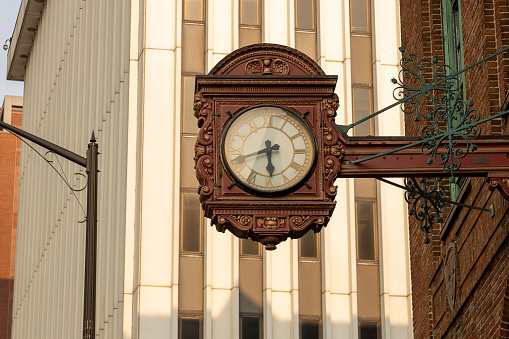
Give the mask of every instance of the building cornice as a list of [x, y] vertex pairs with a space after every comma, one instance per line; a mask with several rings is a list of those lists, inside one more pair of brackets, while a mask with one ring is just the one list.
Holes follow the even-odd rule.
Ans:
[[16, 23], [11, 40], [7, 62], [7, 80], [13, 80], [24, 81], [26, 67], [37, 30], [42, 14], [46, 0], [23, 0], [21, 4]]

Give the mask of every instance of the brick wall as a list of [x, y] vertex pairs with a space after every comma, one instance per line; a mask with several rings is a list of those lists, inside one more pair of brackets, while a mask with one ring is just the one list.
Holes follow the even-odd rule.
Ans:
[[[487, 213], [465, 208], [449, 208], [444, 216], [445, 222], [437, 227], [431, 236], [431, 244], [424, 245], [425, 234], [420, 230], [414, 218], [410, 216], [410, 247], [414, 326], [414, 338], [497, 338], [509, 329], [503, 326], [502, 317], [509, 318], [507, 302], [509, 269], [509, 204], [498, 191], [490, 191], [482, 178], [471, 178], [459, 199], [466, 204], [487, 208], [494, 206], [495, 214], [493, 218]], [[469, 65], [509, 45], [509, 0], [463, 0], [461, 3], [465, 66]], [[441, 0], [400, 0], [401, 16], [402, 44], [409, 53], [415, 53], [418, 57], [431, 60], [433, 56], [438, 57], [439, 63], [443, 63], [443, 48], [441, 6]], [[498, 113], [509, 89], [509, 52], [495, 58], [465, 73], [467, 98], [475, 101], [474, 108], [478, 109], [483, 117]], [[444, 263], [445, 251], [452, 242], [456, 250], [455, 303], [452, 310], [448, 303], [446, 284], [444, 277]], [[483, 134], [509, 134], [506, 118], [499, 118], [483, 127]], [[406, 134], [419, 135], [423, 122], [414, 122], [412, 115], [406, 118]]]
[[[20, 149], [20, 140], [6, 131], [0, 131], [0, 339], [6, 338], [10, 338], [13, 290], [15, 245], [17, 221]], [[22, 113], [20, 109], [12, 109], [11, 124], [17, 127], [21, 128]]]

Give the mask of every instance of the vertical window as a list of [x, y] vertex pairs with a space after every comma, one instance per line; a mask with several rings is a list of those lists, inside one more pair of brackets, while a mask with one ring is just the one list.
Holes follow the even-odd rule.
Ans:
[[188, 253], [201, 253], [202, 225], [203, 216], [201, 207], [199, 201], [199, 195], [195, 192], [183, 192], [181, 196], [181, 204], [182, 208], [181, 215], [181, 251]]
[[203, 264], [203, 213], [196, 190], [198, 185], [195, 175], [194, 162], [188, 155], [193, 154], [198, 130], [193, 110], [195, 75], [205, 73], [205, 0], [182, 0], [183, 15], [182, 32], [182, 60], [181, 67], [182, 71], [181, 84], [181, 123], [180, 196], [180, 226], [179, 287], [178, 291], [179, 305], [179, 339], [201, 339], [203, 335], [203, 295], [204, 291]]
[[[370, 16], [370, 0], [350, 0], [350, 15], [351, 33], [350, 38], [351, 70], [352, 86], [353, 120], [356, 122], [361, 120], [373, 113], [373, 75], [372, 42]], [[354, 135], [374, 135], [374, 119], [370, 119], [354, 127]]]
[[321, 338], [321, 325], [322, 321], [321, 302], [321, 296], [322, 292], [321, 287], [320, 242], [320, 235], [310, 229], [304, 236], [299, 239], [299, 317], [300, 337], [304, 339], [317, 339]]
[[[463, 54], [462, 24], [461, 21], [461, 2], [458, 0], [442, 0], [442, 19], [443, 29], [444, 51], [444, 63], [451, 67], [451, 72], [454, 73], [460, 70], [464, 67]], [[460, 190], [460, 186], [464, 183], [464, 178], [462, 178], [456, 183], [451, 183], [450, 188], [451, 200], [456, 200]], [[466, 91], [465, 86], [464, 73], [458, 75], [458, 84], [464, 99], [466, 96]], [[458, 111], [453, 114], [458, 115], [462, 113]]]
[[376, 233], [375, 235], [376, 228], [375, 201], [367, 201], [357, 200], [355, 204], [356, 206], [357, 236], [358, 260], [369, 260], [373, 261], [376, 260]]
[[376, 204], [377, 191], [375, 179], [354, 179], [354, 188], [356, 215], [357, 273], [357, 311], [359, 319], [359, 339], [381, 338], [379, 333], [380, 315], [380, 296], [378, 250], [378, 235]]
[[304, 53], [314, 60], [317, 61], [317, 39], [316, 4], [316, 0], [295, 0], [295, 43], [296, 49]]
[[240, 320], [240, 339], [259, 339], [263, 338], [263, 266], [261, 244], [249, 239], [240, 239], [239, 278], [239, 294], [240, 298], [239, 302]]
[[261, 17], [261, 0], [240, 0], [239, 7], [239, 24], [240, 22], [239, 31], [239, 47], [247, 46], [247, 45], [259, 43], [261, 42], [261, 26], [262, 22]]

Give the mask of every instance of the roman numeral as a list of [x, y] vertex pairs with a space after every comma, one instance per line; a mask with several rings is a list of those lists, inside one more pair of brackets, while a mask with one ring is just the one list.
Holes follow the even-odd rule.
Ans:
[[274, 188], [272, 181], [270, 176], [265, 176], [266, 181], [265, 186], [268, 188]]
[[233, 134], [232, 132], [231, 138], [237, 137], [241, 139], [243, 141], [245, 140], [247, 136], [239, 134], [238, 130], [237, 132], [236, 130]]
[[258, 126], [255, 124], [254, 119], [246, 119], [245, 121], [245, 125], [246, 123], [250, 128], [252, 130], [256, 129]]
[[303, 166], [297, 163], [292, 161], [289, 166], [290, 167], [296, 170], [297, 171], [301, 171], [303, 167]]
[[262, 127], [273, 127], [273, 115], [265, 114], [261, 117], [263, 117], [263, 122]]
[[254, 184], [256, 177], [257, 173], [253, 170], [252, 170], [247, 179], [247, 182], [251, 184]]
[[294, 152], [296, 154], [305, 154], [307, 153], [305, 149], [295, 149]]
[[246, 164], [245, 162], [240, 162], [242, 163], [229, 163], [232, 170], [233, 171], [238, 173], [243, 169]]
[[242, 155], [242, 147], [240, 148], [234, 148], [230, 146], [230, 150], [229, 151], [231, 155]]
[[291, 140], [293, 140], [301, 136], [303, 136], [302, 132], [300, 132], [295, 135], [290, 137]]
[[281, 174], [284, 182], [285, 184], [289, 182], [290, 180], [283, 174]]

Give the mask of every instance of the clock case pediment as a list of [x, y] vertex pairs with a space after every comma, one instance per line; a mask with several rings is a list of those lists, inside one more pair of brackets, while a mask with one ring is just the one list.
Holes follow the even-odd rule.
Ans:
[[[217, 64], [208, 75], [196, 76], [194, 111], [200, 128], [195, 149], [195, 166], [199, 187], [200, 201], [206, 215], [219, 231], [223, 232], [227, 229], [240, 238], [248, 237], [265, 245], [267, 249], [274, 249], [276, 244], [288, 238], [299, 238], [311, 229], [316, 232], [326, 225], [335, 206], [334, 198], [336, 194], [334, 180], [339, 172], [346, 136], [334, 126], [334, 117], [339, 106], [338, 97], [333, 93], [338, 77], [326, 75], [315, 62], [300, 52], [289, 47], [271, 44], [259, 44], [245, 47], [233, 52]], [[275, 196], [255, 194], [236, 183], [225, 167], [221, 158], [222, 146], [221, 141], [226, 127], [237, 115], [251, 107], [261, 105], [279, 106], [289, 110], [304, 120], [316, 139], [315, 161], [311, 173], [290, 192]]]

